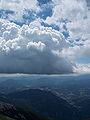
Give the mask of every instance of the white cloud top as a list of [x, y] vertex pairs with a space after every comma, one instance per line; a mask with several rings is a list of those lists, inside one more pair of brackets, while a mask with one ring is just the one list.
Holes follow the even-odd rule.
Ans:
[[51, 28], [39, 26], [31, 26], [24, 25], [21, 27], [13, 23], [8, 22], [3, 20], [0, 20], [0, 72], [5, 73], [17, 73], [15, 72], [22, 73], [49, 73], [47, 74], [54, 73], [68, 73], [73, 72], [72, 69], [72, 65], [69, 60], [66, 59], [57, 54], [57, 51], [61, 52], [63, 48], [67, 47], [69, 46], [68, 42], [67, 44], [63, 35], [57, 31], [56, 31]]

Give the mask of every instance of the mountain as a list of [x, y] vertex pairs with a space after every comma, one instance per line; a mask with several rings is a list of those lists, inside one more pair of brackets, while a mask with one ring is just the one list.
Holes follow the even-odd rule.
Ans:
[[75, 103], [76, 106], [79, 107], [81, 116], [83, 117], [81, 118], [89, 118], [90, 116], [90, 98], [84, 97], [84, 98], [76, 100]]
[[8, 80], [6, 80], [0, 83], [0, 91], [2, 91], [4, 93], [14, 92], [15, 91], [22, 88], [23, 86], [24, 88], [24, 86], [21, 81], [10, 79]]
[[90, 120], [90, 118], [86, 118], [88, 119], [81, 119], [84, 120]]
[[[64, 76], [56, 75], [57, 76], [53, 75], [37, 75], [33, 76], [27, 75], [26, 76], [22, 76], [18, 77], [17, 76], [7, 77], [0, 77], [0, 91], [4, 92], [5, 94], [16, 91], [17, 89], [17, 91], [24, 88], [40, 88], [47, 87], [52, 90], [56, 90], [61, 93], [62, 91], [62, 93], [66, 93], [65, 96], [72, 92], [77, 96], [77, 94], [80, 93], [81, 88], [82, 89], [86, 89], [87, 92], [87, 89], [89, 94], [90, 92], [90, 85], [89, 87], [90, 83], [90, 75], [73, 75], [69, 76], [71, 75]], [[78, 97], [79, 96], [81, 95], [78, 95]]]
[[16, 120], [14, 119], [4, 115], [0, 115], [0, 120]]
[[[54, 116], [52, 117], [58, 120], [58, 116], [59, 117], [63, 119], [65, 116], [69, 116], [69, 115], [66, 110], [63, 115], [58, 113], [60, 112], [57, 111], [64, 111], [64, 109], [61, 109], [65, 107], [65, 109], [68, 111], [66, 102], [67, 100], [69, 104], [68, 106], [72, 106], [71, 107], [72, 110], [69, 109], [69, 111], [71, 111], [75, 112], [76, 118], [84, 118], [80, 120], [83, 120], [89, 118], [90, 118], [90, 80], [90, 75], [84, 75], [76, 76], [78, 75], [73, 76], [69, 76], [51, 75], [47, 76], [47, 75], [42, 76], [38, 75], [40, 76], [34, 75], [36, 76], [34, 76], [30, 75], [24, 76], [16, 77], [18, 76], [3, 77], [0, 78], [0, 92], [2, 92], [0, 95], [0, 101], [11, 103], [24, 108], [28, 109], [32, 109], [36, 111], [40, 112], [49, 116]], [[49, 100], [50, 95], [46, 94], [48, 95], [45, 96], [46, 91], [48, 93], [52, 93], [54, 96]], [[59, 96], [59, 100], [57, 102], [57, 95]], [[63, 98], [64, 99], [60, 102], [61, 98]], [[65, 100], [66, 103], [61, 102]], [[62, 103], [61, 107], [58, 107], [61, 105], [59, 104]], [[55, 107], [55, 111], [53, 110]], [[30, 92], [31, 94], [31, 95], [29, 94]], [[56, 101], [56, 103], [53, 102]], [[69, 119], [72, 120], [72, 119], [73, 118]], [[33, 92], [30, 91], [32, 90]], [[42, 92], [44, 92], [45, 90], [45, 93]], [[50, 101], [52, 102], [47, 102]], [[71, 114], [70, 117], [72, 116]], [[40, 91], [41, 89], [41, 93]], [[79, 116], [78, 114], [79, 112]], [[39, 92], [36, 92], [37, 91]], [[2, 94], [3, 93], [5, 94]], [[8, 95], [5, 95], [6, 94]]]
[[18, 108], [13, 105], [1, 102], [0, 103], [0, 120], [52, 120], [46, 117], [47, 116], [42, 116], [32, 111], [27, 111], [20, 108]]
[[79, 115], [78, 110], [71, 105], [63, 99], [62, 99], [56, 95], [49, 91], [44, 90], [40, 89], [27, 89], [29, 90], [18, 91], [7, 95], [8, 98], [11, 99], [11, 103], [17, 106], [21, 107], [25, 109], [29, 109], [27, 110], [31, 109], [41, 113], [49, 116], [50, 117], [55, 119], [56, 120], [79, 120]]

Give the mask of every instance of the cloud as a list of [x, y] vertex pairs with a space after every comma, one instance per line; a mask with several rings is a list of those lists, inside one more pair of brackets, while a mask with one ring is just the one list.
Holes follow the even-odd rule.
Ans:
[[[0, 66], [1, 70], [0, 72], [13, 72], [32, 73], [69, 73], [73, 71], [73, 67], [81, 71], [78, 66], [80, 66], [82, 69], [81, 65], [78, 65], [76, 61], [79, 59], [87, 58], [90, 59], [90, 52], [89, 54], [90, 48], [90, 14], [89, 7], [90, 9], [89, 0], [48, 0], [44, 1], [38, 0], [5, 0], [1, 0], [0, 3], [0, 17], [4, 19], [7, 19], [16, 23], [20, 23], [21, 22], [23, 26], [21, 27], [13, 23], [9, 22], [6, 20], [0, 20], [0, 62], [1, 60]], [[15, 65], [12, 70], [11, 64], [13, 67], [14, 63]], [[29, 26], [25, 25], [23, 24], [28, 24]], [[83, 64], [82, 64], [83, 67], [85, 65]], [[71, 62], [69, 61], [73, 61], [73, 63]], [[6, 61], [7, 59], [8, 63]], [[55, 29], [57, 30], [52, 30]], [[75, 66], [76, 63], [76, 68]], [[23, 67], [26, 66], [25, 68]]]
[[53, 13], [52, 17], [48, 17], [47, 20], [47, 22], [51, 22], [50, 21], [54, 23], [59, 24], [60, 23], [62, 18], [64, 19], [68, 19], [70, 21], [75, 21], [79, 19], [81, 19], [86, 16], [87, 7], [86, 2], [85, 0], [77, 0], [79, 1], [75, 0], [68, 0], [70, 1], [66, 0], [53, 0], [53, 5], [54, 5], [53, 9]]
[[21, 27], [15, 24], [5, 20], [0, 20], [0, 73], [33, 73], [31, 74], [39, 73], [43, 74], [66, 73], [72, 73], [73, 71], [73, 65], [69, 60], [62, 57], [58, 54], [58, 52], [62, 51], [62, 49], [66, 47], [67, 49], [69, 46], [69, 45], [65, 40], [64, 36], [60, 33], [59, 32], [52, 29], [53, 28], [43, 27], [39, 25], [41, 24], [37, 24], [36, 26], [36, 22], [31, 24], [29, 25], [31, 26], [25, 25], [24, 25]]
[[[55, 24], [59, 26], [60, 30], [61, 31], [59, 32], [64, 31], [68, 32], [70, 39], [72, 39], [72, 41], [79, 38], [83, 39], [87, 39], [86, 38], [90, 32], [89, 28], [90, 24], [90, 11], [88, 9], [86, 0], [53, 0], [53, 13], [51, 17], [50, 18], [49, 15], [45, 21], [46, 23], [51, 24]], [[66, 26], [66, 30], [65, 28]]]
[[21, 22], [23, 21], [23, 16], [25, 12], [25, 10], [32, 10], [32, 12], [35, 11], [36, 13], [40, 11], [40, 7], [38, 5], [38, 1], [36, 0], [1, 0], [0, 3], [0, 9], [3, 10], [10, 10], [14, 12], [14, 14], [9, 14], [8, 16], [9, 18], [7, 19], [16, 21]]
[[10, 9], [14, 11], [18, 11], [19, 12], [18, 10], [22, 9], [26, 9], [39, 10], [39, 8], [37, 0], [32, 0], [34, 1], [30, 0], [24, 0], [26, 1], [22, 0], [1, 0], [0, 3], [0, 5], [2, 9], [6, 9], [6, 10]]
[[47, 19], [45, 21], [46, 23], [51, 24], [55, 24], [59, 26], [60, 30], [60, 32], [62, 32], [64, 31], [68, 33], [67, 41], [69, 41], [71, 46], [68, 48], [64, 48], [60, 53], [61, 56], [69, 58], [71, 60], [73, 60], [77, 67], [76, 67], [78, 72], [80, 71], [81, 73], [81, 68], [83, 72], [86, 71], [86, 72], [90, 71], [90, 67], [85, 67], [89, 65], [89, 62], [88, 64], [84, 66], [84, 64], [77, 65], [77, 60], [80, 59], [86, 58], [90, 60], [90, 28], [90, 15], [89, 6], [90, 8], [89, 1], [87, 0], [88, 1], [84, 0], [53, 0], [54, 7], [53, 8], [53, 13], [51, 17], [47, 17]]
[[78, 73], [82, 74], [80, 73], [84, 74], [88, 74], [89, 73], [90, 75], [90, 63], [86, 64], [76, 64], [76, 66], [74, 70], [74, 72]]
[[22, 0], [1, 0], [0, 3], [0, 18], [5, 19], [9, 19], [7, 20], [12, 21], [18, 24], [28, 24], [38, 18], [45, 19], [48, 17], [46, 16], [50, 16], [52, 15], [52, 11], [51, 0], [42, 1], [40, 0], [24, 0], [26, 1]]
[[[76, 45], [74, 45], [73, 47], [69, 47], [69, 48], [64, 48], [61, 53], [62, 54], [62, 57], [64, 55], [70, 58], [71, 59], [73, 60], [81, 59], [82, 58], [83, 59], [83, 58], [87, 58], [90, 59], [90, 52], [89, 52], [90, 51], [90, 39], [89, 38], [90, 38], [90, 35], [89, 35], [87, 40], [80, 40], [80, 41], [75, 41], [75, 43], [74, 44], [76, 44]], [[77, 44], [76, 43], [77, 43]]]

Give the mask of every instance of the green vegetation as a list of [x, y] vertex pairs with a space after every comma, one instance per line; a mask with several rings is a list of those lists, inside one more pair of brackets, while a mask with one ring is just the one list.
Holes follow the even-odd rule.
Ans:
[[4, 115], [1, 115], [0, 113], [0, 120], [16, 120], [14, 119], [13, 119]]
[[[11, 104], [24, 109], [28, 110], [27, 112], [19, 109], [18, 107], [16, 113], [16, 114], [19, 118], [23, 116], [27, 118], [28, 119], [30, 115], [33, 119], [31, 120], [49, 120], [49, 118], [44, 119], [45, 117], [38, 114], [38, 113], [43, 114], [55, 119], [56, 120], [90, 120], [90, 75], [81, 75], [79, 76], [33, 76], [23, 77], [13, 78], [15, 77], [9, 79], [9, 78], [0, 83], [0, 90], [1, 94], [0, 95], [0, 101], [3, 102]], [[9, 114], [3, 114], [15, 119], [15, 116], [12, 114], [14, 117], [7, 115]], [[2, 105], [1, 103], [0, 109], [4, 107]], [[18, 115], [18, 111], [21, 115], [21, 116]], [[10, 109], [9, 110], [9, 112], [12, 112]], [[33, 111], [28, 111], [31, 110]], [[31, 112], [34, 111], [36, 112]]]
[[37, 89], [26, 89], [28, 90], [17, 91], [13, 93], [7, 95], [7, 97], [11, 100], [11, 104], [13, 104], [27, 110], [31, 109], [35, 111], [37, 111], [42, 114], [46, 115], [56, 120], [79, 120], [79, 112], [76, 108], [69, 104], [66, 100], [62, 99], [56, 95], [51, 92], [52, 91]]
[[2, 102], [0, 102], [0, 114], [1, 112], [0, 116], [0, 120], [53, 120], [48, 117], [40, 114], [36, 112], [30, 110], [28, 111], [18, 107], [16, 107], [13, 105]]

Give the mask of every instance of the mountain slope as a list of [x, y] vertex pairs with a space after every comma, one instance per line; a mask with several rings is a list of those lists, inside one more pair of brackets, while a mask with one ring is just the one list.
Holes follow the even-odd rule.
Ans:
[[4, 115], [0, 115], [0, 120], [16, 120], [14, 119]]
[[8, 98], [12, 100], [11, 103], [16, 105], [20, 107], [22, 107], [26, 109], [32, 109], [36, 111], [44, 114], [49, 116], [50, 117], [54, 118], [56, 120], [69, 120], [67, 119], [72, 120], [79, 120], [79, 115], [77, 109], [70, 105], [69, 103], [55, 95], [51, 92], [49, 91], [38, 89], [28, 89], [30, 90], [25, 90], [16, 92], [9, 94], [8, 93]]
[[0, 120], [4, 120], [2, 119], [7, 120], [14, 120], [12, 119], [19, 120], [52, 120], [44, 116], [42, 116], [32, 111], [27, 111], [20, 108], [18, 108], [10, 104], [5, 103], [1, 102], [0, 103], [0, 117], [1, 119]]
[[79, 107], [81, 116], [83, 117], [81, 118], [90, 118], [90, 98], [84, 97], [84, 98], [76, 100], [75, 103], [75, 105]]

